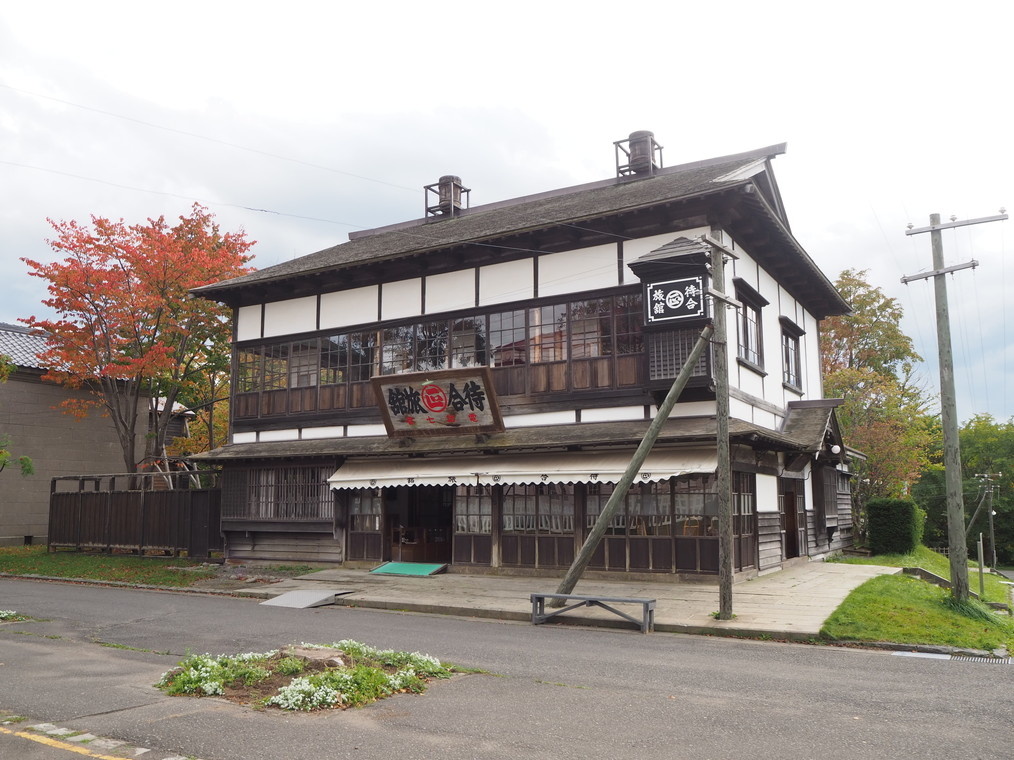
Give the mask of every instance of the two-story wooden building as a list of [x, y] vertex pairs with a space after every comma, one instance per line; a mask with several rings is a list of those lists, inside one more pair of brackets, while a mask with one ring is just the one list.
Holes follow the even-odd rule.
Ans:
[[[792, 235], [770, 164], [784, 146], [663, 168], [660, 147], [646, 131], [615, 144], [617, 176], [599, 182], [473, 207], [459, 178], [449, 176], [426, 188], [424, 218], [351, 235], [349, 242], [196, 291], [235, 308], [235, 338], [231, 444], [204, 456], [223, 468], [223, 523], [229, 557], [378, 562], [388, 560], [447, 562], [456, 570], [507, 572], [559, 571], [569, 565], [628, 462], [712, 310], [711, 287], [740, 303], [729, 319], [730, 392], [736, 572], [764, 571], [792, 558], [823, 554], [852, 541], [847, 455], [835, 421], [833, 400], [822, 399], [818, 338], [820, 319], [848, 312], [848, 306]], [[706, 352], [589, 567], [593, 570], [661, 574], [717, 573], [716, 406], [712, 355]], [[724, 284], [710, 282], [712, 247], [707, 237], [729, 250]]]

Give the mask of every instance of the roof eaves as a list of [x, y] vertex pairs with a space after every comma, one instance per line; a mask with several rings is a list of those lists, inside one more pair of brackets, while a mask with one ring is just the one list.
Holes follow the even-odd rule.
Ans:
[[[207, 297], [246, 287], [313, 276], [321, 272], [408, 257], [448, 247], [467, 244], [483, 244], [507, 234], [518, 234], [562, 224], [571, 224], [605, 216], [630, 212], [668, 202], [703, 197], [741, 185], [750, 184], [748, 180], [724, 180], [719, 175], [702, 181], [688, 192], [667, 197], [655, 197], [650, 194], [632, 192], [629, 202], [591, 208], [582, 213], [568, 213], [562, 208], [560, 217], [548, 218], [531, 215], [532, 223], [520, 226], [508, 217], [505, 224], [473, 234], [446, 235], [417, 246], [391, 246], [387, 255], [364, 257], [354, 261], [341, 261], [335, 256], [328, 256], [360, 241], [382, 240], [384, 235], [405, 235], [409, 229], [425, 230], [429, 226], [424, 219], [356, 234], [353, 240], [293, 260], [317, 257], [323, 260], [315, 266], [292, 269], [294, 262], [287, 262], [233, 279], [196, 288], [191, 292]], [[521, 209], [527, 204], [537, 204], [544, 209], [547, 201], [559, 200], [616, 188], [622, 193], [624, 188], [650, 188], [649, 181], [688, 175], [697, 170], [737, 163], [748, 165], [764, 158], [784, 153], [785, 145], [781, 144], [749, 152], [705, 160], [662, 169], [650, 177], [641, 179], [616, 178], [475, 207], [460, 215], [432, 227], [446, 232], [481, 218], [486, 214], [513, 209]]]

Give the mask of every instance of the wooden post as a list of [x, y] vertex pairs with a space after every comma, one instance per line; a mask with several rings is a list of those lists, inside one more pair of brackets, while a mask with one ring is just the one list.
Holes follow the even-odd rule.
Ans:
[[993, 487], [991, 482], [987, 486], [987, 512], [989, 524], [990, 548], [989, 567], [995, 569], [997, 564], [997, 555], [995, 545], [995, 530], [993, 516], [994, 512], [993, 507]]
[[[951, 340], [946, 281], [942, 274], [934, 277], [941, 399], [941, 416], [944, 439], [945, 482], [951, 578], [953, 597], [962, 601], [968, 598], [967, 546], [965, 542], [964, 527], [965, 515], [963, 501], [960, 454]], [[932, 260], [935, 271], [944, 268], [941, 229], [932, 229], [931, 234]], [[940, 225], [940, 214], [932, 214], [930, 220], [931, 226]]]
[[[714, 378], [716, 405], [716, 429], [718, 510], [719, 514], [719, 620], [729, 620], [733, 617], [732, 607], [733, 563], [734, 546], [732, 516], [731, 458], [729, 437], [728, 331], [727, 326], [726, 303], [713, 297], [713, 319], [715, 327]], [[711, 263], [712, 267], [712, 289], [725, 293], [724, 251], [712, 243]]]
[[[611, 495], [575, 559], [557, 589], [557, 594], [570, 594], [589, 563], [610, 522], [622, 503], [637, 473], [657, 439], [680, 395], [692, 375], [695, 367], [714, 332], [712, 325], [707, 325], [702, 331], [673, 384], [658, 410], [627, 468], [615, 486]], [[562, 607], [565, 600], [557, 599], [550, 602], [551, 607]]]
[[917, 279], [934, 278], [937, 336], [939, 359], [941, 417], [944, 443], [945, 484], [949, 556], [952, 595], [956, 600], [965, 601], [969, 595], [968, 563], [959, 440], [950, 325], [945, 274], [978, 265], [977, 261], [949, 267], [944, 267], [942, 229], [1006, 220], [1007, 216], [1001, 208], [1001, 215], [960, 221], [952, 217], [952, 223], [941, 223], [939, 213], [930, 214], [930, 227], [907, 230], [906, 235], [930, 233], [932, 254], [933, 271], [925, 274], [903, 277], [904, 284]]

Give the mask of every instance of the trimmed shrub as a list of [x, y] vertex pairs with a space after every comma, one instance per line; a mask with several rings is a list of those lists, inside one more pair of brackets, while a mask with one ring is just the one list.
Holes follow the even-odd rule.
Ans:
[[923, 540], [925, 535], [925, 529], [927, 521], [927, 511], [916, 504], [915, 510], [916, 530], [915, 544], [919, 545], [923, 544]]
[[874, 554], [908, 554], [919, 545], [925, 522], [925, 514], [913, 501], [904, 499], [882, 498], [869, 501], [866, 506], [868, 524], [869, 546]]

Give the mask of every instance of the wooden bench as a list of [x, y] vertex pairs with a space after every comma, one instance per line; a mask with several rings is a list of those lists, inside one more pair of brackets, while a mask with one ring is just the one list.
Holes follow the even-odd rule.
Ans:
[[[607, 610], [639, 626], [643, 634], [654, 630], [655, 599], [591, 596], [551, 593], [532, 593], [530, 597], [532, 605], [532, 625], [541, 624], [558, 615], [583, 606], [596, 606]], [[640, 620], [612, 606], [612, 604], [626, 604], [641, 605], [642, 615]], [[564, 600], [566, 606], [546, 612], [546, 600]]]

